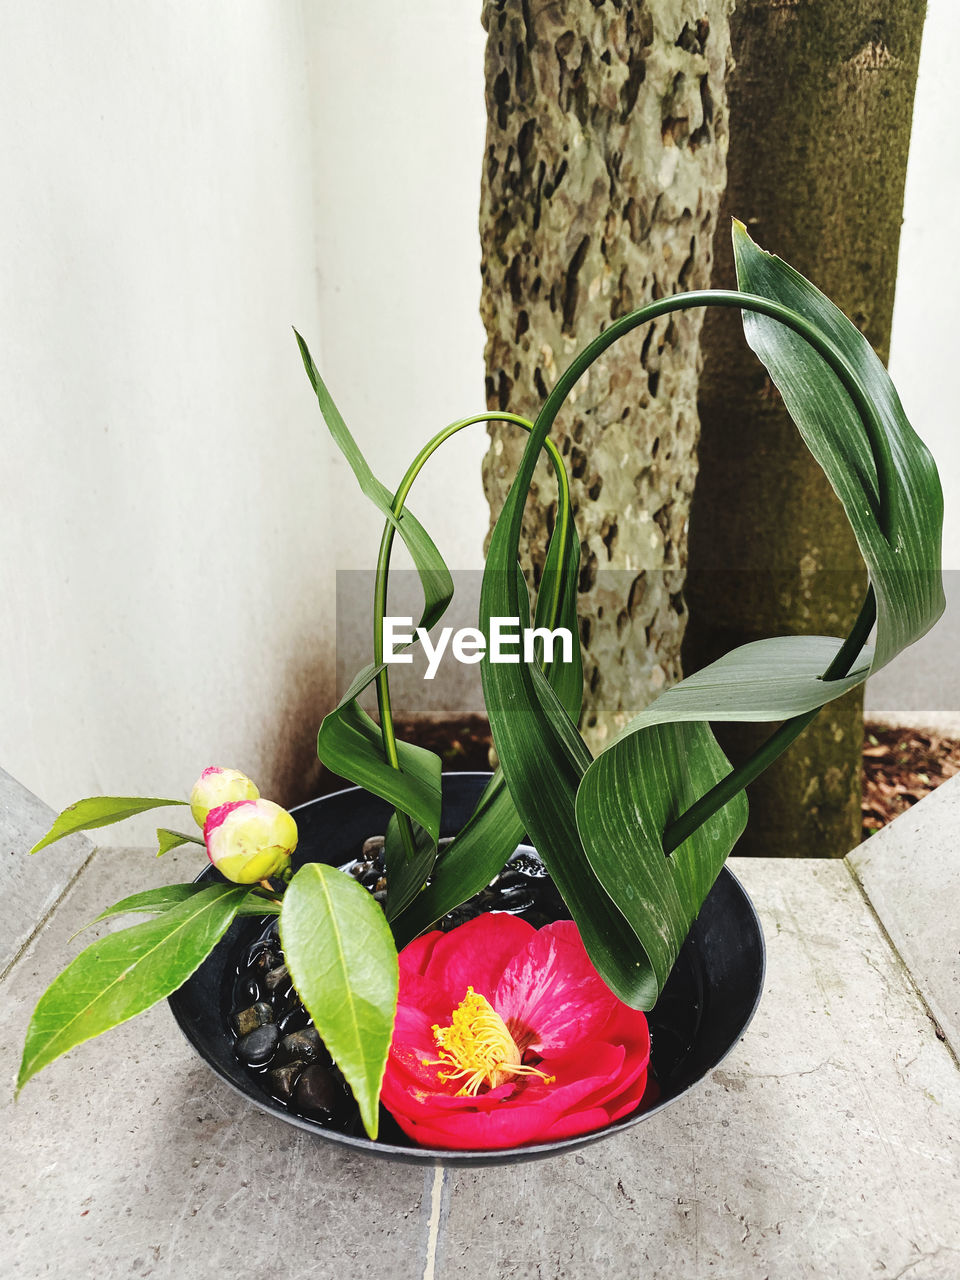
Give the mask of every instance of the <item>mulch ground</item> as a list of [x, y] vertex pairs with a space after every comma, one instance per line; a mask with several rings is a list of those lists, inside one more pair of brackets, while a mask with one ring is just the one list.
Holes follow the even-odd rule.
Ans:
[[907, 728], [887, 728], [867, 723], [866, 727], [863, 754], [864, 763], [862, 809], [864, 839], [906, 810], [960, 770], [960, 741]]
[[[865, 729], [863, 756], [862, 830], [864, 838], [874, 833], [960, 770], [960, 741], [908, 728], [888, 728], [867, 722]], [[459, 771], [488, 770], [492, 741], [488, 723], [483, 717], [472, 716], [446, 722], [396, 721], [397, 738], [428, 748], [440, 755], [445, 769]], [[327, 791], [345, 785], [328, 777]]]

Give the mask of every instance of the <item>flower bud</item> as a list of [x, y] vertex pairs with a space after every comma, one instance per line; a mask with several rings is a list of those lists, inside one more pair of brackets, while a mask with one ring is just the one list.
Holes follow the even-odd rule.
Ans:
[[277, 874], [286, 867], [298, 841], [297, 825], [291, 815], [274, 802], [257, 798], [230, 802], [213, 809], [208, 815], [204, 827], [204, 836], [210, 861], [227, 879], [239, 884], [253, 884]]
[[260, 794], [255, 784], [244, 774], [236, 770], [217, 767], [208, 767], [204, 771], [191, 792], [190, 803], [192, 815], [198, 826], [203, 829], [209, 812], [213, 809], [233, 801], [258, 799]]

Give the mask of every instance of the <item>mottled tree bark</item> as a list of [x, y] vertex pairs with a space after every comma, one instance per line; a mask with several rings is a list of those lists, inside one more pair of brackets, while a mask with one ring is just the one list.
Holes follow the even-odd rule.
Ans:
[[[650, 299], [709, 284], [718, 206], [725, 179], [727, 132], [724, 82], [728, 53], [728, 0], [580, 0], [532, 4], [527, 0], [485, 0], [488, 131], [482, 186], [482, 312], [485, 328], [488, 405], [533, 417], [570, 357], [614, 318]], [[554, 434], [568, 460], [582, 548], [580, 589], [585, 676], [584, 735], [595, 748], [679, 675], [679, 650], [686, 614], [681, 592], [686, 564], [688, 513], [696, 470], [698, 361], [702, 312], [666, 318], [625, 338], [591, 369], [558, 421]], [[555, 484], [545, 467], [538, 475], [526, 512], [521, 548], [523, 566], [535, 585], [555, 511]], [[510, 486], [524, 441], [516, 430], [496, 428], [485, 462], [484, 481], [494, 518]]]
[[[924, 7], [924, 0], [740, 0], [730, 28], [736, 68], [727, 79], [731, 123], [727, 189], [721, 220], [739, 216], [763, 247], [780, 255], [811, 279], [853, 319], [885, 358], [894, 296], [904, 180]], [[747, 348], [735, 317], [715, 312], [707, 317], [703, 338], [705, 358], [700, 395], [701, 421], [700, 474], [692, 512], [688, 598], [691, 616], [683, 657], [689, 671], [735, 646], [767, 635], [791, 633], [845, 634], [856, 613], [865, 582], [861, 559], [839, 503], [804, 446], [764, 372]], [[787, 754], [748, 791], [752, 817], [737, 852], [804, 856], [845, 854], [860, 838], [862, 700], [859, 691], [827, 707]], [[733, 759], [743, 757], [771, 728], [723, 726], [716, 733]], [[717, 281], [729, 282], [735, 273], [726, 229], [717, 244]]]

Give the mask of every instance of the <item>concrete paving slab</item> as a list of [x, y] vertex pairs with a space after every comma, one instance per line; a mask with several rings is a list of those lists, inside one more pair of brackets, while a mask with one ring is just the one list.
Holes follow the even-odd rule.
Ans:
[[956, 1054], [960, 1059], [960, 835], [960, 775], [946, 782], [853, 851], [847, 858], [870, 902]]
[[[74, 1051], [28, 1084], [17, 1104], [4, 1097], [0, 1117], [5, 1173], [0, 1189], [3, 1275], [15, 1277], [196, 1277], [226, 1274], [234, 1280], [442, 1277], [691, 1278], [909, 1277], [913, 1280], [954, 1280], [960, 1273], [960, 1074], [844, 864], [742, 859], [734, 864], [761, 911], [770, 949], [767, 991], [745, 1041], [698, 1091], [629, 1133], [554, 1161], [478, 1171], [424, 1171], [344, 1155], [258, 1111], [218, 1082], [191, 1053], [164, 1006]], [[100, 851], [0, 988], [0, 1059], [4, 1079], [12, 1080], [33, 1002], [64, 961], [69, 935], [110, 900], [150, 883], [190, 878], [197, 861], [191, 850], [156, 860], [149, 851]]]
[[27, 853], [49, 828], [56, 813], [0, 768], [0, 891], [5, 908], [6, 926], [0, 939], [0, 975], [4, 972], [30, 936], [36, 925], [54, 905], [91, 854], [94, 847], [83, 835], [76, 835], [59, 842], [31, 858]]

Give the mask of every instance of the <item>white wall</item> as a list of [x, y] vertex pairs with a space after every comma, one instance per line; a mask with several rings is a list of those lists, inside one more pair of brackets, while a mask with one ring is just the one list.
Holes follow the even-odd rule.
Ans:
[[0, 242], [4, 266], [0, 305], [0, 409], [3, 441], [0, 474], [0, 760], [19, 780], [55, 806], [98, 792], [182, 795], [208, 762], [241, 767], [258, 778], [268, 794], [284, 792], [312, 759], [315, 730], [331, 692], [332, 576], [329, 453], [289, 326], [318, 330], [311, 113], [300, 6], [264, 2], [87, 0], [84, 5], [3, 3], [0, 54]]
[[869, 714], [889, 713], [924, 724], [935, 718], [923, 712], [952, 712], [950, 731], [960, 734], [960, 668], [956, 656], [960, 646], [960, 410], [956, 388], [958, 353], [957, 299], [960, 294], [960, 260], [954, 247], [960, 226], [960, 135], [949, 125], [954, 107], [956, 77], [950, 54], [960, 43], [960, 9], [955, 0], [929, 0], [923, 40], [907, 177], [889, 368], [909, 418], [936, 458], [944, 490], [944, 582], [949, 606], [945, 617], [929, 635], [868, 682], [865, 699]]
[[[432, 0], [399, 5], [380, 0], [325, 1], [306, 5], [309, 54], [315, 106], [316, 217], [324, 374], [341, 411], [376, 472], [392, 490], [423, 443], [449, 422], [484, 411], [483, 327], [479, 317], [480, 265], [478, 214], [485, 125], [483, 54], [485, 35], [479, 21], [479, 4]], [[488, 517], [479, 470], [488, 437], [479, 424], [450, 440], [422, 474], [411, 499], [452, 569], [480, 568]], [[338, 534], [337, 565], [342, 571], [373, 567], [383, 522], [374, 508], [356, 502], [356, 486], [345, 464], [337, 460], [333, 472]]]
[[928, 0], [908, 169], [891, 348], [890, 369], [908, 416], [937, 459], [945, 493], [944, 566], [949, 570], [960, 570], [960, 410], [956, 389], [958, 353], [958, 297], [960, 293], [960, 260], [955, 247], [960, 228], [960, 138], [949, 122], [955, 105], [956, 71], [950, 55], [960, 44], [960, 7], [955, 0]]

